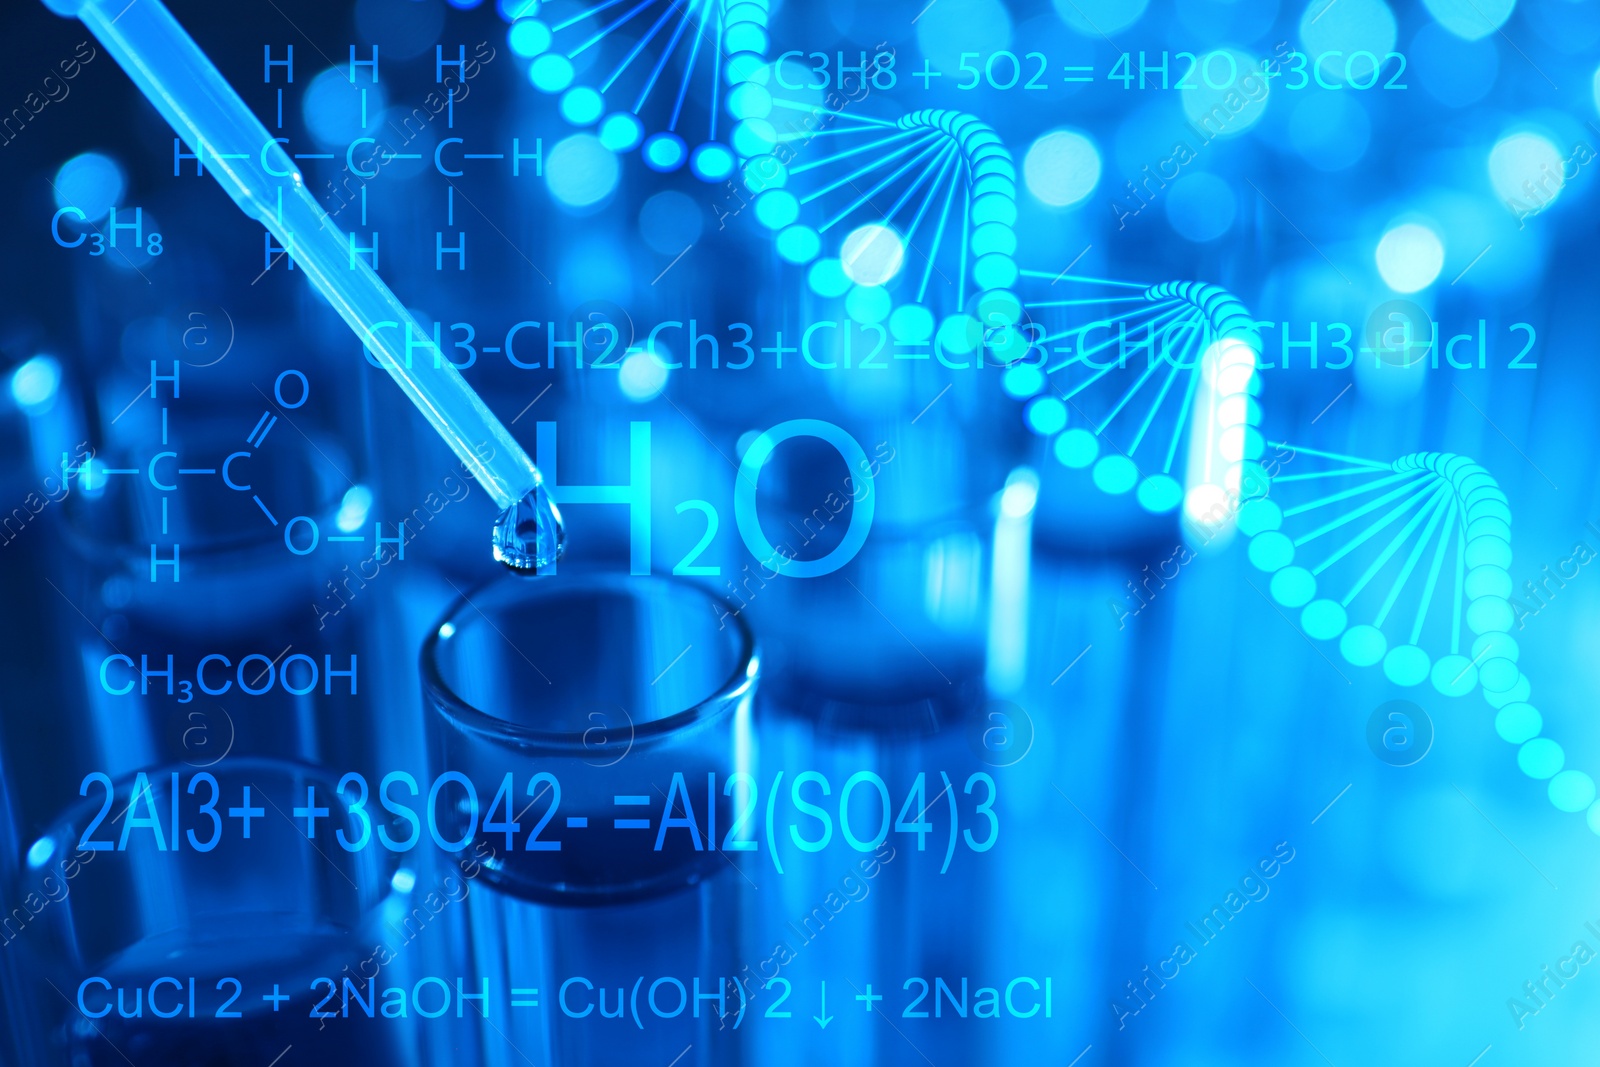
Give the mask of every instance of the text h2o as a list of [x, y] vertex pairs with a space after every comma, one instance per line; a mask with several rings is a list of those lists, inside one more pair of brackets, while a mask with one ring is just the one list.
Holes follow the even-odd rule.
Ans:
[[[870, 459], [855, 438], [837, 425], [821, 420], [799, 419], [780, 423], [758, 435], [747, 448], [741, 460], [734, 488], [734, 513], [739, 534], [749, 552], [779, 574], [791, 577], [819, 577], [836, 571], [853, 559], [865, 543], [875, 512], [875, 493], [870, 489], [858, 498], [852, 495], [854, 505], [843, 539], [832, 551], [816, 559], [802, 560], [774, 546], [762, 530], [758, 510], [757, 489], [760, 473], [779, 445], [795, 437], [814, 437], [834, 447], [851, 471], [871, 481], [890, 456]], [[720, 574], [720, 567], [695, 562], [714, 540], [721, 523], [716, 507], [707, 500], [695, 499], [679, 503], [676, 512], [698, 511], [706, 516], [706, 531], [683, 559], [673, 569], [674, 575], [703, 576]]]

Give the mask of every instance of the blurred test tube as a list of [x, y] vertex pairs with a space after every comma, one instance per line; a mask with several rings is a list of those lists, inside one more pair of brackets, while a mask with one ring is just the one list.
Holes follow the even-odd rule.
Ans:
[[600, 1055], [639, 1063], [682, 1048], [685, 1063], [735, 1063], [738, 1042], [730, 1024], [740, 994], [729, 984], [736, 971], [744, 885], [720, 848], [735, 815], [732, 774], [754, 770], [750, 715], [760, 665], [752, 636], [714, 597], [682, 581], [563, 575], [534, 582], [502, 581], [462, 598], [423, 648], [422, 671], [434, 775], [463, 774], [482, 794], [483, 813], [459, 811], [451, 837], [466, 843], [460, 854], [481, 865], [485, 890], [467, 898], [468, 972], [485, 974], [527, 1005], [482, 1031], [479, 1063], [592, 1062]]

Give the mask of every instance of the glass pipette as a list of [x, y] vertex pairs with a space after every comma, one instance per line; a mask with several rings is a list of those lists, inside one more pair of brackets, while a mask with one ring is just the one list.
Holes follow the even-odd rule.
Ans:
[[81, 19], [239, 207], [264, 226], [369, 349], [502, 509], [494, 528], [494, 557], [513, 569], [529, 571], [554, 563], [565, 547], [561, 520], [531, 459], [448, 360], [421, 360], [413, 367], [404, 350], [405, 338], [428, 336], [310, 194], [283, 144], [274, 139], [159, 0], [44, 0], [55, 13]]

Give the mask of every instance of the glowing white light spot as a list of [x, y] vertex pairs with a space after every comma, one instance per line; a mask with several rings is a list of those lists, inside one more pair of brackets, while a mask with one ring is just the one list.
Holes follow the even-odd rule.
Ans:
[[898, 274], [904, 260], [904, 245], [898, 234], [888, 227], [876, 224], [867, 224], [853, 231], [845, 240], [841, 248], [840, 265], [845, 274], [856, 284], [864, 286], [881, 286]]
[[44, 866], [51, 858], [55, 850], [55, 842], [53, 838], [46, 836], [39, 839], [28, 849], [27, 860], [30, 867], [36, 868]]
[[1032, 477], [1018, 477], [1009, 480], [1001, 495], [1000, 508], [1003, 515], [1009, 518], [1020, 519], [1029, 515], [1035, 509], [1038, 493], [1038, 481]]
[[656, 355], [642, 349], [634, 349], [624, 359], [619, 370], [619, 384], [624, 396], [635, 402], [645, 402], [659, 395], [667, 381], [668, 369]]
[[61, 378], [61, 367], [54, 358], [47, 355], [37, 355], [22, 364], [13, 372], [10, 385], [12, 398], [24, 412], [30, 415], [41, 414], [49, 408], [57, 393]]
[[1488, 172], [1495, 194], [1514, 211], [1535, 211], [1544, 207], [1558, 195], [1564, 183], [1562, 155], [1554, 144], [1545, 137], [1532, 133], [1516, 133], [1502, 139], [1492, 148], [1488, 158]]
[[1045, 134], [1033, 142], [1026, 154], [1023, 165], [1024, 181], [1030, 193], [1042, 202], [1055, 207], [1063, 207], [1078, 203], [1090, 195], [1098, 183], [1102, 169], [1101, 158], [1092, 140], [1080, 133], [1070, 130], [1057, 130]]
[[336, 523], [341, 533], [353, 533], [365, 526], [373, 501], [371, 490], [359, 484], [348, 490], [343, 496], [336, 518]]
[[1393, 228], [1383, 235], [1377, 246], [1375, 256], [1377, 267], [1386, 284], [1393, 290], [1403, 293], [1416, 292], [1432, 284], [1442, 269], [1444, 258], [1444, 247], [1438, 236], [1428, 227], [1414, 223], [1408, 223]]
[[1440, 25], [1455, 36], [1471, 41], [1483, 38], [1496, 31], [1507, 21], [1515, 8], [1516, 0], [1424, 0], [1424, 5]]
[[599, 202], [611, 194], [618, 184], [620, 169], [616, 155], [597, 138], [589, 134], [577, 134], [558, 142], [550, 152], [545, 165], [546, 184], [552, 196], [562, 204], [583, 207]]
[[1298, 29], [1307, 54], [1314, 57], [1320, 68], [1313, 73], [1322, 81], [1334, 85], [1350, 80], [1363, 85], [1375, 77], [1376, 69], [1388, 52], [1394, 49], [1397, 38], [1397, 22], [1391, 9], [1381, 0], [1310, 0], [1302, 15]]

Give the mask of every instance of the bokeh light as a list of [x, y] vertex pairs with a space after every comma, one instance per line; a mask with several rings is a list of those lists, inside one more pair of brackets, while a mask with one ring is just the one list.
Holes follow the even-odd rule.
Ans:
[[1126, 29], [1138, 21], [1148, 6], [1149, 0], [1054, 0], [1054, 7], [1061, 19], [1075, 32], [1098, 40]]
[[[940, 0], [926, 8], [916, 21], [916, 38], [920, 52], [934, 68], [949, 76], [960, 73], [963, 52], [984, 56], [1010, 48], [1012, 41], [1012, 21], [1006, 5], [998, 0]], [[804, 84], [815, 84], [806, 73]]]
[[74, 207], [83, 212], [85, 222], [95, 222], [107, 216], [111, 208], [119, 202], [125, 189], [125, 180], [121, 167], [108, 156], [92, 151], [71, 158], [58, 169], [53, 182], [57, 208]]
[[[302, 110], [305, 123], [313, 138], [323, 147], [343, 147], [376, 124], [386, 105], [386, 97], [380, 83], [372, 84], [362, 77], [352, 84], [347, 70], [335, 67], [322, 71], [313, 79], [304, 96]], [[363, 125], [363, 94], [365, 94], [366, 121]]]
[[1182, 109], [1193, 127], [1209, 136], [1231, 138], [1252, 128], [1266, 112], [1273, 80], [1263, 62], [1244, 52], [1232, 49], [1218, 49], [1207, 53], [1196, 63], [1191, 88], [1181, 93]]
[[881, 286], [897, 275], [904, 262], [905, 249], [902, 239], [892, 228], [877, 224], [867, 224], [851, 232], [843, 243], [840, 256], [841, 269], [850, 280], [861, 286]]
[[618, 371], [619, 388], [625, 397], [637, 403], [643, 403], [659, 395], [666, 385], [669, 374], [664, 358], [656, 353], [642, 349], [633, 349], [623, 359]]
[[36, 355], [19, 366], [11, 375], [10, 392], [13, 400], [25, 413], [31, 416], [42, 414], [52, 406], [59, 389], [61, 378], [61, 366], [54, 357], [47, 355]]
[[1491, 184], [1496, 196], [1515, 211], [1543, 208], [1559, 194], [1564, 183], [1562, 154], [1551, 141], [1542, 135], [1530, 132], [1517, 132], [1503, 138], [1494, 145], [1488, 156], [1488, 171]]
[[576, 207], [588, 207], [606, 199], [617, 188], [620, 172], [617, 156], [602, 144], [599, 138], [589, 134], [575, 134], [559, 142], [550, 150], [545, 165], [546, 182], [552, 196], [561, 204]]
[[1041, 202], [1054, 207], [1065, 207], [1078, 203], [1088, 197], [1099, 183], [1102, 170], [1101, 157], [1093, 141], [1086, 135], [1075, 130], [1059, 129], [1045, 134], [1035, 140], [1026, 153], [1023, 164], [1024, 182], [1030, 193]]
[[366, 525], [375, 498], [369, 487], [358, 484], [348, 489], [342, 497], [336, 516], [336, 524], [339, 531], [347, 534], [360, 530]]
[[1363, 86], [1376, 77], [1386, 55], [1394, 50], [1397, 39], [1397, 23], [1392, 10], [1381, 0], [1310, 0], [1300, 21], [1299, 30], [1305, 52], [1312, 58], [1320, 61], [1318, 70], [1307, 72], [1333, 86], [1347, 81]]
[[1438, 24], [1456, 36], [1469, 41], [1477, 40], [1495, 32], [1509, 19], [1516, 5], [1516, 0], [1423, 0], [1425, 6]]
[[1442, 269], [1445, 251], [1439, 236], [1431, 229], [1418, 223], [1406, 223], [1388, 230], [1379, 241], [1375, 254], [1377, 267], [1386, 284], [1393, 290], [1403, 293], [1416, 292], [1432, 284]]

